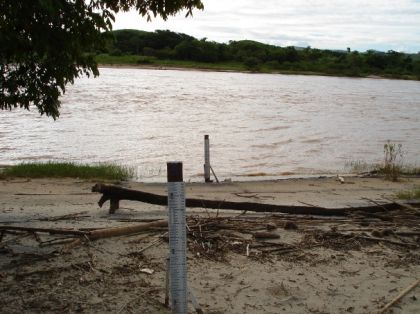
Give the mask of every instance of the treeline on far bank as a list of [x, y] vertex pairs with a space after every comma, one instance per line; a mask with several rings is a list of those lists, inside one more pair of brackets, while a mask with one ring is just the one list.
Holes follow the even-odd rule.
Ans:
[[166, 65], [205, 68], [212, 68], [232, 70], [246, 70], [258, 72], [272, 72], [317, 73], [321, 74], [359, 77], [373, 75], [388, 77], [414, 79], [420, 79], [420, 54], [407, 54], [394, 51], [381, 52], [370, 50], [365, 52], [351, 51], [350, 47], [346, 51], [324, 50], [311, 48], [283, 47], [265, 44], [250, 40], [232, 41], [228, 43], [220, 43], [209, 41], [205, 38], [199, 40], [186, 34], [172, 32], [168, 30], [158, 30], [154, 32], [148, 32], [136, 30], [118, 30], [106, 35], [108, 44], [105, 49], [96, 56], [98, 63]]

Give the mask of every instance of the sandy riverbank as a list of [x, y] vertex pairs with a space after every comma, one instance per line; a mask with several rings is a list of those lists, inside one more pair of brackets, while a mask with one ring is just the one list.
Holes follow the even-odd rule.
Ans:
[[[159, 65], [132, 64], [99, 64], [98, 67], [101, 68], [119, 68], [138, 69], [161, 70], [167, 70], [186, 71], [190, 71], [213, 72], [220, 72], [241, 73], [255, 73], [250, 71], [231, 70], [227, 69], [207, 68], [184, 67], [177, 66]], [[279, 74], [278, 72], [273, 74]]]
[[244, 73], [253, 74], [270, 74], [293, 75], [316, 76], [358, 78], [380, 79], [399, 80], [411, 80], [418, 81], [418, 79], [411, 77], [401, 77], [381, 76], [377, 75], [357, 76], [353, 76], [334, 74], [323, 73], [319, 72], [301, 71], [283, 70], [285, 71], [278, 70], [274, 70], [266, 72], [244, 70], [240, 70], [236, 69], [234, 70], [218, 68], [192, 67], [187, 67], [166, 65], [162, 65], [156, 64], [157, 65], [137, 64], [107, 64], [98, 64], [99, 68], [119, 68], [138, 69], [161, 70], [191, 71], [212, 72]]
[[[238, 239], [228, 242], [228, 249], [206, 247], [202, 239], [191, 240], [188, 259], [189, 281], [205, 313], [375, 313], [407, 286], [420, 277], [420, 253], [417, 244], [418, 238], [398, 235], [397, 231], [420, 232], [417, 218], [401, 220], [396, 215], [387, 220], [363, 217], [329, 219], [288, 215], [257, 215], [250, 213], [239, 216], [240, 212], [220, 212], [217, 218], [215, 210], [188, 209], [188, 215], [197, 219], [218, 219], [219, 223], [228, 222], [225, 217], [239, 217], [229, 222], [231, 229], [208, 231], [224, 239]], [[139, 253], [157, 240], [164, 230], [153, 230], [139, 235], [105, 239], [83, 244], [63, 253], [64, 244], [48, 245], [56, 238], [45, 234], [4, 234], [0, 247], [0, 300], [2, 313], [42, 312], [131, 313], [168, 313], [163, 304], [165, 291], [165, 261], [168, 249], [166, 241], [162, 241]], [[55, 179], [21, 180], [0, 180], [0, 225], [79, 229], [123, 226], [166, 217], [166, 208], [138, 202], [122, 201], [120, 209], [113, 215], [108, 215], [107, 204], [101, 210], [97, 205], [100, 195], [89, 192], [94, 182], [71, 179]], [[187, 197], [225, 200], [297, 205], [308, 204], [325, 207], [352, 207], [387, 201], [398, 191], [420, 186], [420, 178], [404, 179], [400, 182], [390, 182], [377, 178], [347, 178], [344, 185], [332, 178], [231, 183], [218, 185], [186, 184]], [[415, 313], [420, 307], [419, 286], [393, 308], [394, 313]], [[264, 227], [268, 222], [278, 227], [273, 231], [281, 238], [260, 242], [255, 240], [250, 232]], [[164, 195], [166, 185], [127, 182], [123, 186]], [[373, 231], [389, 230], [393, 232], [385, 236], [386, 240], [409, 244], [403, 245], [363, 240], [363, 236], [371, 236]], [[258, 248], [271, 243], [297, 248], [284, 254], [264, 253]], [[287, 222], [293, 222], [298, 229], [285, 228]], [[153, 275], [141, 272], [145, 268], [154, 270]], [[197, 251], [196, 243], [204, 246], [204, 251]], [[248, 257], [245, 248], [248, 244], [252, 247]]]

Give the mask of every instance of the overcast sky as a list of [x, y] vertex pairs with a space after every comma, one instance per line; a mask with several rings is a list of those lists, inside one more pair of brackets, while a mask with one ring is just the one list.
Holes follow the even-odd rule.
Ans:
[[155, 19], [150, 23], [133, 12], [117, 14], [113, 29], [138, 29], [150, 31], [158, 29], [168, 29], [172, 31], [185, 33], [200, 39], [204, 37], [219, 42], [225, 42], [232, 40], [250, 39], [266, 43], [284, 46], [297, 46], [327, 49], [345, 49], [350, 46], [352, 50], [364, 51], [368, 49], [373, 49], [385, 51], [392, 49], [397, 51], [420, 52], [420, 0], [315, 0], [213, 0], [202, 0], [205, 6], [204, 11], [194, 11], [194, 17], [185, 18], [185, 12], [170, 18], [166, 21]]

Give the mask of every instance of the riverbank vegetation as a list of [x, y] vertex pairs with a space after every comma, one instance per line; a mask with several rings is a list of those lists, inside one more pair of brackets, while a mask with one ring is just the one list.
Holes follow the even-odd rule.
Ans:
[[397, 193], [397, 197], [401, 199], [420, 199], [420, 187], [415, 189], [407, 191], [404, 191]]
[[406, 54], [394, 51], [382, 52], [371, 50], [364, 52], [353, 51], [349, 48], [342, 51], [317, 49], [309, 47], [304, 48], [296, 47], [280, 47], [249, 40], [233, 41], [226, 43], [219, 43], [205, 39], [198, 39], [185, 34], [172, 32], [168, 30], [158, 30], [154, 32], [148, 32], [136, 30], [118, 30], [106, 34], [110, 39], [105, 49], [99, 50], [95, 60], [100, 64], [119, 64], [195, 68], [223, 70], [261, 72], [270, 73], [286, 73], [315, 74], [356, 77], [377, 76], [390, 78], [411, 79], [420, 79], [420, 54]]
[[420, 175], [420, 166], [407, 164], [401, 165], [396, 165], [390, 166], [383, 163], [370, 163], [363, 161], [353, 161], [345, 164], [345, 169], [354, 174], [368, 173], [382, 175], [387, 179], [392, 180], [397, 180], [401, 175], [408, 176], [416, 176]]
[[43, 177], [56, 178], [67, 177], [85, 179], [123, 180], [128, 180], [134, 176], [134, 171], [132, 168], [111, 164], [105, 164], [93, 165], [68, 162], [47, 162], [45, 163], [24, 163], [4, 168], [3, 170], [0, 170], [0, 178], [12, 178], [16, 177], [35, 178], [45, 178]]
[[362, 161], [353, 161], [347, 164], [345, 168], [349, 168], [351, 173], [367, 173], [376, 174], [384, 176], [385, 180], [398, 181], [402, 175], [411, 176], [415, 175], [416, 176], [420, 175], [420, 167], [414, 164], [407, 164], [403, 162], [404, 156], [404, 152], [402, 148], [402, 144], [393, 143], [389, 139], [383, 146], [384, 159], [382, 163], [369, 163]]

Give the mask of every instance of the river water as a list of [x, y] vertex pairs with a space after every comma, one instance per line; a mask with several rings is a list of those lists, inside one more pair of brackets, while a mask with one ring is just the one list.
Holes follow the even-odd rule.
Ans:
[[139, 181], [164, 181], [167, 161], [179, 160], [184, 162], [185, 180], [200, 180], [199, 176], [203, 171], [203, 136], [209, 133], [211, 145], [211, 163], [217, 175], [223, 179], [264, 175], [268, 176], [333, 174], [345, 172], [345, 165], [353, 161], [380, 162], [383, 157], [383, 145], [388, 140], [402, 144], [405, 163], [420, 163], [420, 82], [396, 80], [343, 78], [314, 76], [257, 74], [115, 68], [102, 68], [100, 77], [78, 79], [66, 92], [62, 99], [61, 117], [56, 121], [39, 115], [33, 108], [31, 112], [20, 110], [0, 111], [0, 164], [7, 165], [23, 162], [57, 160], [94, 163], [99, 162], [112, 162], [136, 167]]

